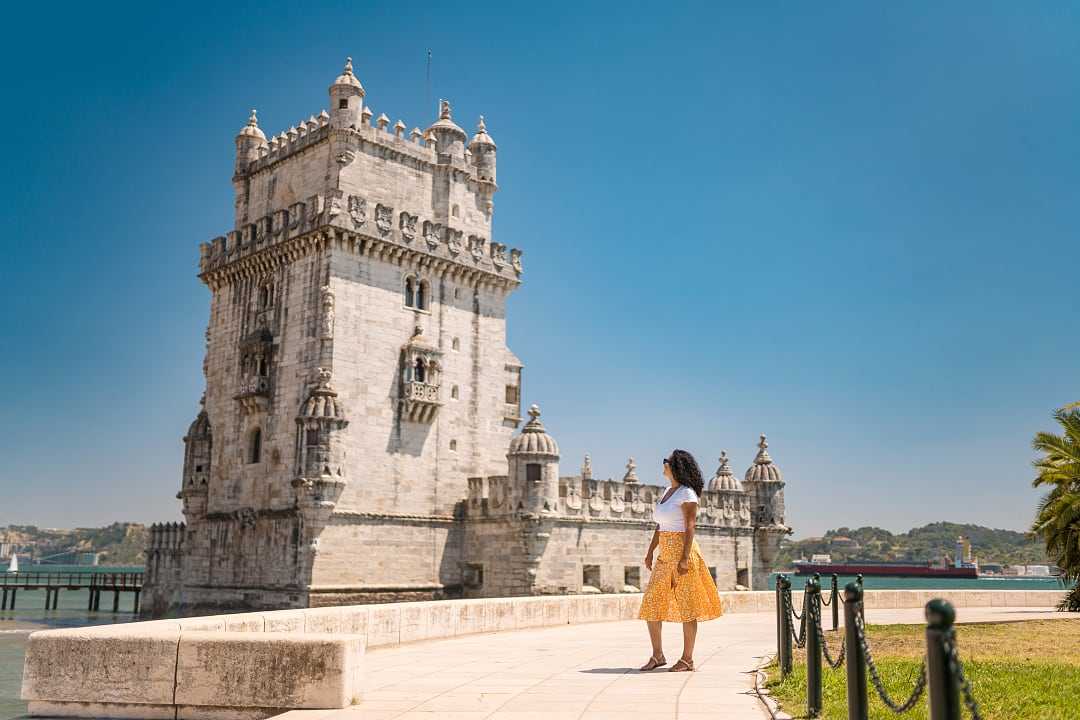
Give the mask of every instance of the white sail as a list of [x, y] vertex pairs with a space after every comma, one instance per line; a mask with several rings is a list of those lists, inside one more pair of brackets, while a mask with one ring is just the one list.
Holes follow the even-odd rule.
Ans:
[[9, 566], [7, 571], [10, 573], [18, 573], [18, 564], [17, 555], [13, 553], [10, 561]]

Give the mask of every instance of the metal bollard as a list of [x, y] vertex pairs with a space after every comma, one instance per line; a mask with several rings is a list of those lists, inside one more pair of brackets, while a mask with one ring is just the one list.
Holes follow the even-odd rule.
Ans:
[[867, 683], [866, 677], [867, 673], [865, 656], [857, 635], [856, 622], [862, 599], [862, 591], [857, 581], [846, 585], [844, 596], [846, 672], [847, 677], [848, 720], [868, 720]]
[[926, 635], [928, 690], [928, 701], [930, 713], [930, 720], [960, 720], [961, 716], [958, 678], [955, 676], [945, 644], [945, 640], [950, 640], [954, 632], [955, 610], [950, 603], [942, 599], [933, 599], [924, 607], [927, 623]]
[[832, 630], [834, 631], [838, 630], [839, 603], [838, 602], [839, 593], [838, 588], [838, 575], [833, 572], [831, 579], [831, 600], [830, 600], [832, 619]]
[[817, 623], [820, 618], [820, 582], [816, 577], [807, 581], [804, 591], [807, 600], [804, 604], [804, 612], [811, 612], [811, 616], [807, 618], [805, 643], [807, 659], [807, 712], [809, 717], [814, 718], [819, 717], [823, 707], [822, 692], [822, 651], [817, 630]]
[[865, 624], [864, 588], [863, 576], [860, 572], [855, 578], [859, 588], [859, 597], [860, 597], [858, 609], [859, 609], [859, 615]]
[[780, 585], [781, 601], [782, 628], [779, 657], [780, 661], [781, 676], [785, 677], [791, 673], [793, 664], [791, 635], [792, 627], [790, 614], [787, 608], [787, 604], [790, 600], [790, 582], [786, 576], [782, 576], [777, 580]]
[[778, 574], [775, 581], [774, 593], [776, 622], [777, 660], [780, 661], [781, 648], [782, 644], [782, 629], [783, 631], [782, 614], [783, 606], [781, 592], [781, 582], [782, 574]]

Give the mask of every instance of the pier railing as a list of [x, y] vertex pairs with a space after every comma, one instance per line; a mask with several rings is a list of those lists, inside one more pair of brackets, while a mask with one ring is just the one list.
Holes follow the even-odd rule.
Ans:
[[58, 609], [60, 591], [65, 590], [73, 591], [88, 590], [88, 611], [100, 610], [100, 597], [102, 592], [114, 593], [112, 612], [119, 612], [119, 594], [129, 592], [134, 594], [134, 612], [138, 612], [139, 599], [143, 585], [144, 572], [53, 572], [36, 570], [31, 571], [0, 574], [0, 610], [14, 609], [18, 590], [45, 590], [45, 610]]
[[[903, 714], [913, 709], [923, 694], [928, 694], [929, 720], [961, 720], [961, 698], [972, 720], [981, 720], [980, 711], [958, 653], [955, 628], [955, 609], [944, 599], [934, 599], [926, 604], [926, 653], [913, 681], [912, 690], [902, 702], [892, 697], [884, 686], [867, 638], [862, 577], [847, 585], [841, 596], [834, 573], [828, 602], [822, 598], [820, 580], [817, 575], [806, 581], [801, 612], [797, 612], [793, 606], [790, 580], [784, 574], [778, 577], [776, 587], [777, 657], [781, 675], [786, 677], [793, 671], [793, 648], [805, 648], [807, 657], [807, 716], [817, 718], [823, 710], [822, 659], [834, 670], [846, 664], [847, 720], [868, 720], [868, 678], [882, 702], [895, 714]], [[822, 606], [832, 606], [832, 631], [838, 631], [839, 606], [842, 602], [844, 613], [844, 640], [835, 651], [830, 651], [822, 621]]]

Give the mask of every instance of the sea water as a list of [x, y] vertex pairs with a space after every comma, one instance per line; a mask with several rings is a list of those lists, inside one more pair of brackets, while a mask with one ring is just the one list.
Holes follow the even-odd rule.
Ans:
[[[111, 613], [112, 593], [102, 592], [101, 605], [107, 611], [87, 612], [88, 590], [61, 590], [57, 610], [45, 610], [45, 591], [18, 590], [15, 610], [0, 610], [0, 720], [8, 720], [26, 714], [26, 705], [19, 698], [25, 649], [29, 633], [38, 630], [56, 628], [67, 628], [134, 621], [136, 617], [133, 612], [134, 594], [129, 592], [120, 594], [120, 613]], [[114, 572], [140, 572], [141, 568], [117, 568], [74, 566], [23, 566], [20, 572], [61, 572], [65, 573]]]
[[[981, 576], [977, 578], [949, 578], [878, 576], [863, 576], [864, 589], [959, 590], [1056, 590], [1069, 589], [1072, 584], [1066, 584], [1056, 577]], [[797, 575], [793, 573], [785, 573], [791, 582], [793, 590], [802, 590], [809, 575]], [[839, 575], [838, 586], [842, 590], [846, 584], [855, 581], [855, 575]], [[831, 589], [831, 575], [822, 574], [821, 581], [823, 588]], [[769, 580], [769, 589], [775, 589], [776, 577], [781, 573], [772, 573]]]

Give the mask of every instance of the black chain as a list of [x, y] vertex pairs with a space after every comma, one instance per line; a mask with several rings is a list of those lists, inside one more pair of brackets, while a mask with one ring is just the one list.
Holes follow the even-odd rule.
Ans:
[[790, 615], [795, 615], [800, 621], [800, 627], [797, 635], [794, 627], [794, 623], [788, 623], [790, 633], [792, 637], [795, 647], [802, 648], [805, 646], [806, 636], [806, 615], [805, 611], [801, 617], [797, 616], [793, 610], [792, 601], [790, 590], [783, 592], [783, 599], [786, 611]]
[[830, 600], [828, 601], [827, 602], [824, 598], [824, 594], [821, 594], [821, 602], [824, 606], [828, 606], [832, 603], [831, 596], [831, 591], [830, 593]]
[[819, 610], [814, 610], [813, 625], [817, 635], [818, 641], [823, 653], [824, 658], [828, 664], [833, 669], [838, 669], [845, 661], [846, 644], [841, 642], [839, 654], [834, 662], [824, 636], [824, 632], [822, 627], [821, 616]]
[[965, 704], [973, 720], [982, 720], [977, 703], [974, 697], [971, 684], [964, 674], [963, 669], [956, 646], [954, 629], [950, 629], [944, 640], [946, 654], [950, 667], [951, 674], [957, 679]]
[[[871, 651], [865, 637], [863, 622], [860, 616], [855, 615], [855, 623], [856, 633], [863, 652], [873, 685], [882, 702], [892, 711], [897, 714], [901, 714], [913, 708], [926, 688], [927, 678], [925, 656], [920, 666], [919, 673], [914, 690], [908, 699], [903, 703], [896, 703], [889, 695], [881, 679], [879, 672], [873, 659]], [[975, 720], [981, 720], [977, 715]]]

